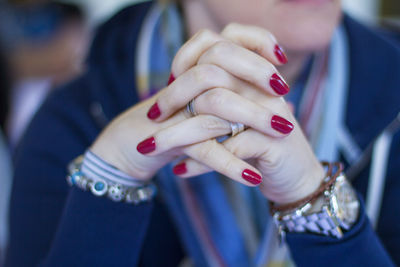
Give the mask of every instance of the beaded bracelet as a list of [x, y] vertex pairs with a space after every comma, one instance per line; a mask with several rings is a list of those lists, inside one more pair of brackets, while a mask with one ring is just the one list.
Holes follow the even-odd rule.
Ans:
[[82, 173], [81, 169], [83, 158], [83, 156], [79, 156], [69, 164], [68, 168], [69, 172], [69, 175], [67, 175], [67, 181], [70, 186], [76, 186], [81, 189], [85, 191], [89, 191], [96, 196], [106, 196], [117, 203], [122, 201], [128, 203], [135, 204], [135, 205], [143, 202], [150, 201], [155, 195], [157, 190], [153, 183], [147, 183], [140, 186], [127, 186], [110, 181], [107, 179], [91, 179], [87, 177]]

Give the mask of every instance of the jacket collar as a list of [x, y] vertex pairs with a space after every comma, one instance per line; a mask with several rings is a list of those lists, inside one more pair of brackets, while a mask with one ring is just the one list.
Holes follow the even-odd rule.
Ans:
[[344, 21], [345, 28], [348, 33], [350, 65], [350, 75], [347, 107], [346, 124], [354, 139], [362, 149], [365, 149], [397, 115], [400, 110], [400, 90], [397, 90], [400, 84], [400, 77], [397, 72], [400, 66], [400, 52], [394, 40], [386, 37], [377, 31], [369, 29], [355, 21], [346, 15]]

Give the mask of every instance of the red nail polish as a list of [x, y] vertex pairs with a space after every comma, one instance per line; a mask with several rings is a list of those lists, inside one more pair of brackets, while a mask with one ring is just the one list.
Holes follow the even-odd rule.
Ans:
[[270, 85], [273, 90], [279, 95], [283, 95], [287, 94], [290, 90], [288, 85], [286, 83], [278, 74], [275, 73], [271, 76], [270, 81]]
[[156, 119], [157, 118], [161, 115], [161, 112], [158, 106], [157, 102], [153, 104], [149, 110], [147, 114], [147, 117], [152, 120]]
[[149, 153], [155, 150], [156, 149], [156, 145], [154, 137], [151, 137], [141, 142], [137, 145], [137, 149], [139, 153], [145, 154]]
[[245, 169], [242, 173], [242, 178], [254, 185], [257, 185], [261, 183], [262, 181], [262, 180], [261, 176], [251, 170], [247, 169]]
[[287, 134], [291, 132], [292, 131], [294, 127], [292, 123], [285, 119], [279, 116], [275, 115], [274, 115], [271, 120], [271, 124], [272, 128], [283, 134]]
[[282, 48], [282, 47], [277, 44], [276, 44], [274, 48], [274, 53], [277, 58], [278, 59], [280, 63], [285, 64], [288, 62], [287, 56], [286, 55]]
[[173, 167], [173, 173], [176, 175], [181, 175], [187, 172], [186, 164], [187, 163], [183, 162]]
[[169, 79], [167, 85], [170, 85], [173, 81], [174, 83], [175, 78], [173, 74], [171, 73], [169, 77]]

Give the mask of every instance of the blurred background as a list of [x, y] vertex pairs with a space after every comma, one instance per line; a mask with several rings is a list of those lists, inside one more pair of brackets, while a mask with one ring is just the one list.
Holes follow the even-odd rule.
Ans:
[[[48, 93], [55, 88], [77, 76], [85, 70], [84, 60], [95, 28], [125, 6], [140, 1], [136, 0], [66, 0], [62, 1], [36, 0], [0, 0], [0, 267], [6, 245], [7, 237], [7, 209], [12, 177], [11, 159], [13, 152], [30, 120]], [[383, 26], [394, 31], [400, 31], [400, 0], [343, 0], [344, 9], [354, 17], [367, 24]]]

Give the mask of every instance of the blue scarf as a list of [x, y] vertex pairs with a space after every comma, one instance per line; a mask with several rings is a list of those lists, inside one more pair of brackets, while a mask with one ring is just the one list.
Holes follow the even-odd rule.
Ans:
[[[258, 266], [277, 261], [288, 264], [289, 255], [287, 249], [278, 247], [274, 232], [274, 226], [269, 216], [268, 205], [264, 196], [255, 188], [246, 187], [216, 173], [211, 173], [188, 179], [181, 179], [173, 174], [171, 164], [162, 169], [158, 174], [157, 181], [162, 195], [171, 214], [187, 253], [196, 266]], [[144, 99], [150, 96], [166, 85], [170, 72], [170, 65], [175, 54], [184, 42], [183, 38], [184, 34], [180, 15], [175, 5], [171, 4], [155, 3], [148, 13], [142, 26], [136, 53], [136, 73], [139, 96]], [[316, 112], [320, 114], [320, 126], [315, 143], [317, 151], [328, 151], [325, 154], [321, 152], [324, 159], [335, 160], [337, 148], [336, 137], [332, 137], [333, 129], [340, 127], [343, 115], [342, 110], [347, 87], [345, 77], [336, 81], [336, 77], [341, 77], [344, 63], [341, 57], [339, 61], [334, 59], [327, 67], [327, 75], [323, 77], [321, 101], [326, 108]], [[345, 55], [345, 43], [342, 32], [338, 32], [334, 40], [340, 43], [333, 46], [344, 50], [338, 52]], [[311, 74], [309, 79], [313, 80], [315, 75], [325, 75], [317, 72], [314, 76]], [[300, 97], [296, 104], [301, 106]], [[337, 86], [341, 86], [340, 90], [332, 88]], [[335, 52], [339, 49], [331, 49], [331, 53]], [[327, 123], [333, 120], [334, 124]]]

